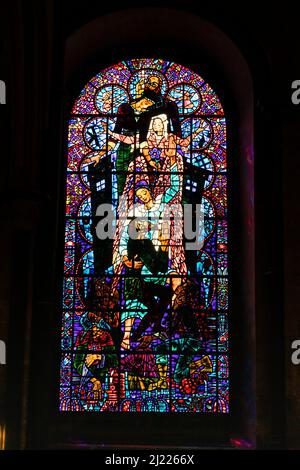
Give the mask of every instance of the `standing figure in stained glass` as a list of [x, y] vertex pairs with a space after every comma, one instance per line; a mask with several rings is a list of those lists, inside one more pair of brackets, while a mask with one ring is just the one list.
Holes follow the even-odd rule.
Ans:
[[[146, 140], [140, 146], [141, 154], [129, 165], [125, 187], [118, 209], [119, 217], [114, 248], [114, 257], [115, 273], [120, 274], [125, 265], [126, 276], [125, 281], [125, 309], [122, 315], [122, 320], [125, 324], [125, 332], [122, 345], [125, 349], [129, 349], [129, 342], [134, 319], [138, 317], [142, 320], [149, 310], [143, 301], [144, 297], [142, 285], [145, 280], [153, 281], [153, 276], [157, 276], [156, 283], [166, 285], [166, 273], [174, 294], [187, 272], [183, 242], [182, 195], [182, 188], [183, 162], [182, 155], [177, 152], [177, 144], [186, 147], [194, 136], [203, 129], [199, 128], [193, 135], [184, 139], [168, 132], [168, 120], [165, 113], [151, 118]], [[109, 131], [113, 137], [130, 145], [133, 145], [133, 138]], [[130, 233], [132, 227], [135, 232], [135, 240]], [[155, 168], [157, 172], [149, 171], [149, 165]], [[125, 226], [120, 226], [125, 219]]]
[[[161, 174], [154, 189], [150, 189], [149, 178], [147, 174], [139, 173], [134, 174], [137, 178], [134, 182], [133, 187], [127, 190], [128, 185], [132, 184], [132, 175], [128, 175], [123, 197], [120, 202], [120, 213], [124, 215], [120, 220], [114, 245], [114, 258], [115, 274], [119, 275], [125, 270], [125, 307], [121, 316], [121, 322], [125, 324], [125, 332], [122, 345], [125, 349], [129, 349], [130, 334], [135, 318], [143, 318], [147, 312], [147, 306], [142, 302], [143, 298], [141, 279], [163, 285], [170, 284], [173, 292], [181, 283], [183, 278], [187, 273], [183, 243], [183, 224], [181, 200], [182, 196], [182, 170], [183, 164], [181, 155], [178, 159], [175, 153], [166, 156], [165, 165], [169, 170], [168, 175]], [[145, 159], [141, 155], [135, 165], [145, 164]], [[129, 206], [128, 210], [121, 205], [124, 204]], [[132, 204], [128, 203], [132, 199]]]
[[174, 101], [164, 98], [161, 93], [162, 82], [160, 77], [156, 75], [150, 75], [147, 79], [142, 94], [137, 98], [128, 103], [124, 103], [119, 106], [117, 114], [117, 120], [114, 129], [114, 134], [120, 134], [131, 139], [129, 144], [127, 140], [121, 139], [117, 139], [112, 135], [107, 143], [107, 147], [99, 151], [97, 156], [93, 156], [85, 161], [95, 162], [96, 165], [105, 154], [107, 150], [111, 150], [115, 148], [117, 141], [121, 142], [117, 151], [116, 163], [118, 194], [122, 195], [126, 179], [126, 173], [130, 164], [140, 152], [140, 144], [142, 145], [143, 153], [148, 160], [151, 166], [155, 163], [149, 158], [148, 158], [146, 142], [151, 119], [160, 114], [164, 113], [167, 118], [167, 128], [168, 132], [172, 131], [176, 136], [181, 137], [181, 127], [177, 105]]
[[169, 171], [165, 163], [167, 155], [173, 153], [178, 155], [177, 150], [177, 146], [179, 146], [186, 151], [186, 147], [190, 144], [191, 140], [195, 138], [199, 133], [203, 131], [203, 127], [199, 127], [192, 135], [185, 138], [182, 138], [175, 134], [168, 132], [168, 118], [166, 114], [161, 114], [151, 118], [146, 140], [140, 142], [140, 136], [138, 133], [135, 137], [121, 134], [108, 130], [109, 135], [120, 142], [131, 146], [133, 151], [134, 146], [138, 146], [140, 150], [141, 154], [144, 158], [145, 162], [138, 156], [136, 160], [130, 163], [127, 172], [130, 175], [136, 172], [142, 171], [143, 172], [150, 171], [150, 178], [151, 186], [154, 187], [158, 179], [159, 173], [154, 174], [153, 170]]

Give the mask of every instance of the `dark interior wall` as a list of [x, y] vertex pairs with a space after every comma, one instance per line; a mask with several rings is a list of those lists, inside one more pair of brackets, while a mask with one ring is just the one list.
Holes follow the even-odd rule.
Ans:
[[5, 287], [1, 301], [7, 304], [6, 315], [2, 318], [6, 331], [7, 354], [5, 398], [2, 403], [7, 432], [7, 447], [11, 449], [25, 448], [28, 444], [30, 404], [36, 402], [38, 395], [43, 392], [43, 402], [37, 412], [43, 424], [48, 414], [46, 404], [48, 397], [50, 380], [47, 373], [52, 334], [49, 324], [51, 318], [54, 287], [52, 273], [56, 254], [55, 239], [57, 228], [55, 224], [58, 186], [58, 168], [54, 163], [53, 155], [57, 155], [60, 135], [57, 131], [61, 102], [60, 92], [63, 62], [63, 43], [58, 16], [53, 16], [53, 2], [31, 2], [15, 1], [8, 4], [6, 37], [7, 119], [10, 139], [7, 154], [6, 172], [1, 172], [3, 179], [2, 190], [6, 197], [2, 199], [5, 218], [4, 227], [1, 231], [1, 243], [3, 254], [1, 265], [1, 286]]
[[284, 248], [285, 252], [284, 265], [284, 302], [285, 342], [284, 347], [286, 374], [285, 384], [286, 390], [286, 435], [288, 444], [290, 448], [299, 449], [300, 445], [300, 403], [299, 399], [300, 381], [300, 365], [293, 365], [291, 361], [291, 355], [293, 351], [291, 348], [292, 341], [300, 339], [299, 301], [300, 281], [300, 276], [299, 265], [300, 261], [299, 246], [299, 207], [298, 190], [300, 178], [299, 151], [298, 138], [300, 126], [300, 109], [295, 109], [289, 113], [283, 123], [282, 130], [282, 150], [284, 155], [284, 159], [282, 167], [284, 183], [284, 197], [283, 201], [284, 209]]
[[[1, 266], [1, 310], [0, 337], [7, 340], [7, 366], [1, 366], [2, 382], [6, 387], [6, 396], [0, 395], [2, 415], [7, 423], [9, 448], [49, 447], [50, 411], [55, 404], [52, 372], [57, 356], [53, 348], [59, 335], [57, 319], [59, 264], [57, 255], [61, 256], [58, 224], [62, 194], [59, 189], [63, 181], [63, 169], [60, 163], [63, 153], [63, 102], [72, 94], [64, 80], [64, 51], [66, 38], [78, 28], [105, 12], [109, 7], [95, 6], [91, 9], [82, 9], [70, 2], [26, 2], [18, 0], [11, 2], [8, 18], [6, 64], [7, 81], [10, 86], [7, 99], [9, 134], [7, 169], [2, 185], [3, 193], [13, 196], [4, 203], [5, 226], [0, 235], [3, 254]], [[227, 5], [218, 10], [204, 5], [185, 8], [190, 13], [211, 21], [232, 39], [248, 62], [254, 85], [255, 138], [254, 142], [255, 170], [256, 319], [249, 327], [256, 328], [256, 372], [257, 443], [259, 447], [284, 447], [299, 447], [300, 408], [297, 393], [299, 386], [299, 370], [290, 363], [290, 340], [300, 338], [297, 296], [299, 276], [297, 233], [298, 221], [297, 185], [299, 170], [296, 138], [300, 111], [290, 103], [290, 82], [300, 77], [297, 50], [296, 26], [291, 12], [273, 9], [265, 13], [254, 8], [245, 13], [241, 7]], [[105, 60], [114, 64], [125, 51], [118, 48]], [[254, 364], [251, 358], [243, 374], [253, 373]], [[284, 251], [281, 244], [282, 230], [282, 213], [284, 213]], [[251, 234], [251, 221], [242, 229]], [[245, 292], [245, 306], [253, 293]], [[284, 312], [282, 308], [283, 284], [285, 288]], [[95, 65], [91, 57], [88, 67], [92, 70]], [[242, 133], [246, 135], [249, 129], [245, 123]], [[284, 283], [281, 255], [284, 254]], [[183, 39], [188, 34], [181, 25]], [[251, 251], [247, 260], [251, 267]], [[116, 32], [109, 31], [113, 40]]]
[[[10, 236], [9, 229], [7, 225], [7, 215], [2, 209], [3, 218], [4, 218], [1, 230], [1, 255], [2, 263], [0, 289], [0, 341], [7, 345], [9, 301], [8, 303], [9, 291], [9, 281], [10, 265], [8, 256], [3, 256], [4, 248], [10, 250]], [[4, 416], [5, 391], [6, 377], [6, 365], [1, 362], [6, 362], [6, 358], [1, 355], [0, 362], [0, 450], [2, 447], [2, 441], [4, 433], [4, 427], [5, 423]], [[0, 31], [0, 80], [4, 82], [7, 88], [7, 31], [7, 21], [4, 21], [4, 24]], [[8, 107], [4, 104], [0, 104], [0, 121], [1, 137], [6, 136], [2, 141], [3, 148], [1, 152], [3, 156], [8, 156], [9, 140], [10, 137], [8, 121]], [[5, 181], [5, 172], [1, 170], [0, 174], [1, 196], [1, 201], [5, 197], [3, 189]], [[7, 20], [7, 13], [4, 8], [3, 13], [4, 20]], [[0, 103], [3, 103], [3, 96], [0, 96]], [[6, 349], [4, 352], [6, 357]]]

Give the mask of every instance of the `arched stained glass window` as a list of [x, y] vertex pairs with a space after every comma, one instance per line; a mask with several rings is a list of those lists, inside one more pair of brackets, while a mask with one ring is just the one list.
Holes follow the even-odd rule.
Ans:
[[228, 322], [227, 219], [226, 130], [224, 113], [217, 95], [197, 73], [176, 63], [158, 59], [136, 59], [121, 62], [102, 71], [89, 81], [76, 100], [69, 121], [64, 271], [60, 407], [61, 411], [176, 412], [229, 413]]

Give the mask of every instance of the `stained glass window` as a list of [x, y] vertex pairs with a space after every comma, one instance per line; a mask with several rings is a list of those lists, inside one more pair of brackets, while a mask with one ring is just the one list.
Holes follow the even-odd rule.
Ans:
[[158, 59], [135, 59], [118, 63], [100, 72], [87, 83], [76, 100], [69, 121], [63, 299], [62, 317], [60, 407], [61, 411], [172, 412], [229, 413], [227, 224], [226, 122], [221, 104], [215, 92], [197, 73], [177, 63]]

